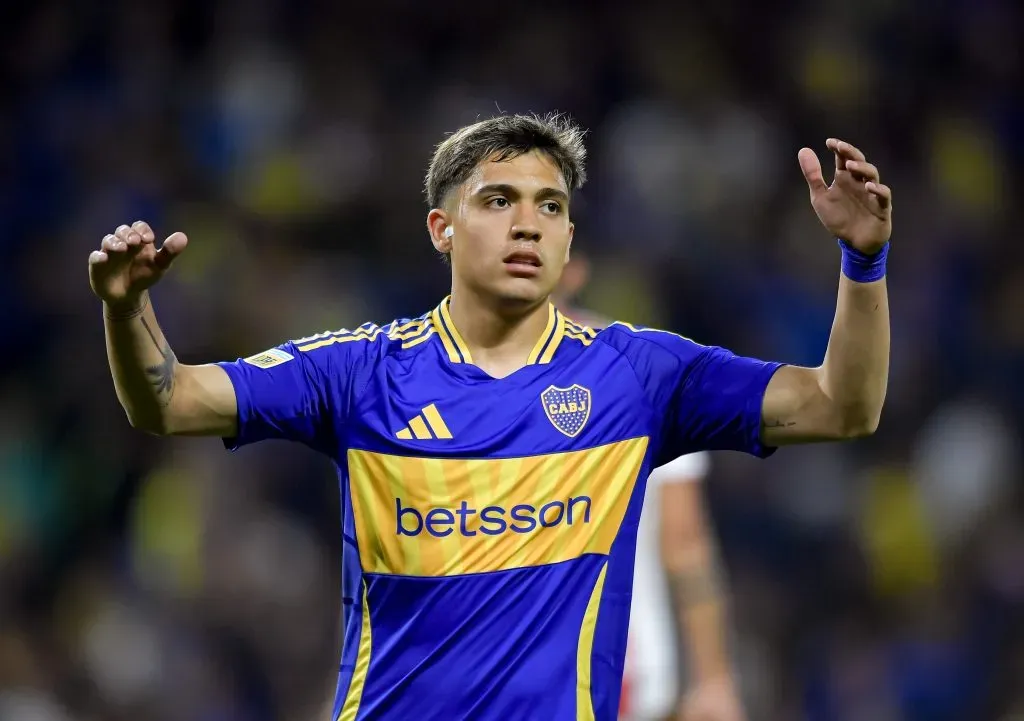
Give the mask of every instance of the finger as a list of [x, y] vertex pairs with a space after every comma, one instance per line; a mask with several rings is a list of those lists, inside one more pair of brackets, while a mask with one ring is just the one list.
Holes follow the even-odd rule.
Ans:
[[127, 248], [127, 244], [115, 235], [109, 234], [105, 236], [101, 242], [101, 250], [107, 253], [115, 254], [124, 252]]
[[147, 244], [154, 243], [156, 238], [154, 233], [149, 224], [144, 221], [139, 220], [134, 222], [132, 225], [132, 229], [140, 235], [142, 242]]
[[155, 262], [160, 269], [167, 269], [170, 265], [186, 248], [188, 241], [186, 235], [180, 232], [175, 232], [164, 241], [160, 249], [156, 254], [155, 258]]
[[88, 262], [90, 266], [100, 265], [106, 262], [109, 258], [109, 256], [106, 252], [97, 250], [98, 251], [92, 251], [89, 256]]
[[799, 165], [808, 184], [812, 197], [817, 194], [827, 189], [822, 173], [822, 169], [818, 158], [814, 151], [807, 147], [799, 149], [798, 156]]
[[843, 156], [845, 160], [865, 161], [866, 158], [863, 152], [851, 144], [845, 141], [837, 139], [830, 139], [834, 144], [833, 150]]
[[839, 148], [840, 140], [833, 138], [826, 139], [826, 146], [834, 153], [835, 167], [837, 172], [846, 170], [845, 165], [846, 160], [840, 153]]
[[886, 185], [874, 182], [866, 182], [865, 189], [877, 197], [880, 205], [884, 209], [891, 207], [892, 195], [892, 190]]
[[864, 162], [866, 158], [865, 154], [856, 147], [851, 144], [841, 140], [839, 144], [839, 149], [842, 154], [850, 159], [860, 162]]
[[126, 250], [130, 255], [134, 255], [142, 246], [141, 236], [137, 232], [127, 225], [120, 225], [115, 232], [115, 236], [126, 246], [121, 250]]
[[891, 188], [883, 184], [870, 181], [865, 184], [865, 188], [870, 192], [880, 197], [891, 200], [892, 194]]
[[868, 162], [849, 160], [846, 163], [846, 169], [850, 172], [854, 174], [856, 179], [862, 181], [872, 181], [877, 182], [879, 179], [879, 172], [876, 166]]

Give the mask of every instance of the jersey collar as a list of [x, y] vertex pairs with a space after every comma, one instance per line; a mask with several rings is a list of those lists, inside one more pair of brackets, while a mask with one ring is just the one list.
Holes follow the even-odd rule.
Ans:
[[[449, 310], [451, 296], [447, 296], [430, 314], [432, 323], [451, 363], [461, 363], [472, 364], [473, 360], [469, 349], [452, 321]], [[527, 365], [549, 364], [565, 335], [565, 316], [550, 302], [548, 306], [549, 313], [546, 327], [528, 357]]]
[[431, 313], [432, 322], [449, 358], [452, 363], [467, 363], [472, 364], [472, 358], [468, 347], [462, 338], [452, 321], [449, 310], [451, 296], [447, 296]]

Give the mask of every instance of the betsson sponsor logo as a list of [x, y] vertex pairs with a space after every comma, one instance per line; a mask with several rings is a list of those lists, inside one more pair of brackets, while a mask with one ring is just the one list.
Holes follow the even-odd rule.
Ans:
[[[501, 506], [492, 505], [479, 510], [471, 507], [465, 499], [455, 508], [436, 507], [423, 511], [411, 506], [404, 506], [401, 498], [396, 498], [396, 536], [418, 536], [425, 532], [435, 537], [442, 538], [456, 532], [465, 537], [475, 536], [479, 533], [489, 536], [496, 536], [509, 532], [524, 534], [532, 532], [540, 528], [551, 528], [561, 525], [590, 524], [592, 499], [587, 496], [573, 496], [564, 501], [556, 500], [546, 503], [539, 508], [530, 504], [517, 504], [508, 509]], [[473, 523], [479, 514], [479, 523]]]

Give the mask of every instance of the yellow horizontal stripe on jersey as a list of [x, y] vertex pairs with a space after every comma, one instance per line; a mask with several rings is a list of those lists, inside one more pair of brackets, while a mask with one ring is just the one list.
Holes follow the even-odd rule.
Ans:
[[597, 618], [604, 585], [607, 567], [607, 561], [602, 566], [588, 602], [581, 627], [577, 651], [577, 686], [576, 721], [594, 721], [595, 717], [593, 708], [592, 689], [592, 658], [594, 637], [597, 623]]
[[357, 538], [364, 572], [435, 577], [494, 571], [556, 563], [588, 554], [608, 554], [622, 522], [649, 442], [644, 436], [577, 451], [504, 459], [456, 459], [397, 456], [362, 450], [349, 450], [348, 460]]
[[370, 621], [367, 593], [365, 585], [362, 600], [362, 623], [356, 661], [348, 691], [337, 721], [355, 721], [358, 714], [369, 667], [372, 644]]

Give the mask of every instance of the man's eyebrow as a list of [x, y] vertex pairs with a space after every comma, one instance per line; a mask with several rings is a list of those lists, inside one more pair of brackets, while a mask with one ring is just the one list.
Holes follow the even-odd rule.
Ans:
[[[492, 193], [500, 194], [512, 198], [519, 198], [522, 194], [516, 187], [510, 184], [498, 183], [494, 184], [487, 184], [477, 189], [473, 194], [477, 196]], [[563, 201], [568, 201], [568, 194], [561, 189], [549, 187], [546, 187], [539, 190], [536, 195], [540, 199], [555, 199]]]

